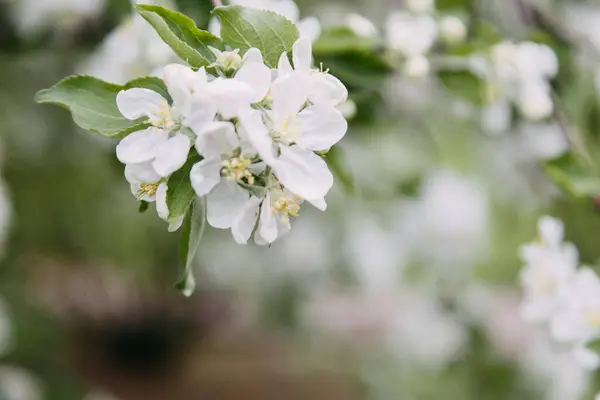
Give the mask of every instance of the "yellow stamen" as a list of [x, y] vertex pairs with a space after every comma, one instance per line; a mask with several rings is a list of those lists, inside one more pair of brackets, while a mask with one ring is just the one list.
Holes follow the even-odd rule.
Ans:
[[152, 197], [156, 194], [159, 184], [157, 183], [153, 183], [155, 184], [141, 184], [140, 186], [140, 190], [141, 194], [146, 194], [151, 197]]
[[223, 167], [222, 172], [223, 176], [230, 180], [240, 181], [244, 180], [247, 184], [254, 185], [254, 177], [250, 169], [253, 160], [242, 155], [239, 156], [232, 158], [228, 160], [223, 161], [222, 165]]

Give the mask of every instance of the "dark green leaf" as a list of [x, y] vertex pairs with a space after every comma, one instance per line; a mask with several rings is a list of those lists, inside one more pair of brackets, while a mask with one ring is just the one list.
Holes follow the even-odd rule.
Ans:
[[448, 70], [446, 71], [439, 71], [438, 76], [445, 87], [453, 94], [467, 100], [472, 103], [479, 105], [483, 103], [483, 84], [481, 80], [469, 72], [463, 71]]
[[217, 49], [224, 50], [224, 44], [219, 38], [206, 31], [199, 29], [195, 24], [193, 20], [182, 14], [172, 10], [156, 5], [137, 5], [136, 9], [140, 15], [152, 25], [165, 43], [169, 45], [177, 55], [192, 67], [201, 67], [213, 63], [216, 57], [209, 47], [213, 47]]
[[600, 194], [600, 179], [594, 171], [592, 171], [588, 164], [571, 153], [570, 152], [545, 162], [544, 168], [549, 177], [562, 189], [574, 197], [591, 197]]
[[195, 193], [190, 180], [190, 172], [193, 166], [202, 160], [202, 157], [193, 149], [192, 149], [184, 166], [170, 176], [167, 183], [168, 188], [167, 193], [167, 204], [169, 211], [169, 222], [184, 215], [187, 211], [195, 196]]
[[267, 65], [271, 67], [276, 67], [281, 54], [290, 51], [293, 45], [298, 38], [298, 30], [294, 24], [286, 18], [271, 11], [246, 8], [239, 6], [226, 6], [213, 9], [213, 14], [217, 15], [221, 22], [221, 38], [234, 49], [239, 49], [243, 52], [254, 47], [260, 50]]
[[162, 90], [158, 93], [164, 93], [166, 90], [158, 78], [139, 78], [123, 86], [105, 82], [96, 78], [88, 76], [70, 76], [50, 88], [39, 91], [35, 96], [35, 101], [39, 103], [49, 103], [61, 106], [69, 110], [75, 123], [82, 128], [112, 138], [121, 138], [132, 132], [149, 127], [145, 117], [135, 121], [131, 121], [122, 116], [116, 105], [116, 97], [120, 90], [136, 87], [148, 88], [154, 90]]
[[141, 213], [146, 212], [149, 207], [149, 203], [145, 201], [140, 201], [138, 211]]
[[180, 253], [180, 261], [184, 270], [182, 276], [174, 286], [186, 296], [190, 296], [193, 292], [195, 288], [195, 279], [193, 275], [193, 260], [202, 238], [205, 229], [206, 221], [206, 203], [204, 198], [197, 198], [190, 207], [190, 211], [186, 216], [181, 230]]
[[168, 100], [169, 104], [172, 102], [170, 95], [166, 86], [163, 80], [159, 78], [155, 77], [141, 77], [128, 82], [123, 87], [123, 89], [140, 88], [145, 88], [153, 91], [160, 94], [164, 98]]

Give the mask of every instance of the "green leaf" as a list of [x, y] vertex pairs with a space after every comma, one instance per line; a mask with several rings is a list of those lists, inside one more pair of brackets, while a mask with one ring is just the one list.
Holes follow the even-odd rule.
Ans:
[[483, 95], [483, 82], [477, 77], [471, 73], [466, 71], [447, 70], [445, 71], [439, 71], [438, 76], [441, 81], [448, 91], [457, 96], [477, 105], [481, 105], [484, 99]]
[[145, 88], [153, 91], [159, 94], [164, 98], [171, 104], [172, 100], [167, 88], [163, 80], [159, 78], [155, 77], [141, 77], [128, 82], [124, 85], [123, 89], [140, 88]]
[[549, 177], [562, 189], [572, 196], [577, 197], [591, 197], [600, 194], [600, 179], [583, 160], [570, 153], [567, 153], [545, 162], [543, 166]]
[[175, 285], [176, 289], [180, 290], [185, 296], [190, 296], [193, 292], [195, 288], [195, 279], [193, 275], [193, 260], [202, 238], [205, 229], [206, 221], [206, 202], [204, 197], [195, 200], [190, 207], [190, 211], [187, 215], [181, 230], [180, 253], [180, 262], [184, 269], [183, 274]]
[[226, 49], [221, 39], [220, 39], [209, 32], [199, 29], [191, 18], [177, 12], [160, 6], [140, 4], [135, 6], [138, 13], [152, 25], [166, 44], [168, 44], [175, 53], [188, 64], [193, 67], [201, 67], [213, 63], [216, 59], [215, 54], [211, 51], [210, 46], [222, 50]]
[[139, 205], [138, 212], [143, 213], [149, 208], [149, 203], [145, 201], [140, 201]]
[[600, 355], [600, 339], [596, 339], [586, 344], [585, 347], [590, 350], [599, 355]]
[[159, 78], [139, 78], [123, 86], [106, 82], [90, 76], [70, 76], [57, 83], [53, 87], [39, 91], [35, 96], [35, 101], [39, 103], [49, 103], [58, 105], [67, 109], [71, 112], [74, 122], [82, 128], [112, 138], [121, 138], [135, 131], [147, 128], [149, 124], [144, 117], [135, 121], [131, 121], [122, 116], [116, 105], [116, 95], [122, 90], [137, 87], [146, 88], [158, 91], [162, 94], [166, 93], [166, 88]]
[[184, 166], [170, 176], [167, 182], [167, 200], [166, 200], [169, 211], [169, 220], [170, 222], [186, 213], [195, 196], [195, 193], [189, 177], [192, 167], [203, 159], [194, 149], [192, 149]]
[[213, 14], [217, 15], [221, 22], [221, 38], [234, 49], [239, 48], [242, 52], [254, 47], [260, 50], [267, 65], [275, 68], [282, 53], [289, 52], [299, 35], [297, 27], [288, 19], [271, 11], [245, 8], [240, 6], [226, 6], [213, 9]]

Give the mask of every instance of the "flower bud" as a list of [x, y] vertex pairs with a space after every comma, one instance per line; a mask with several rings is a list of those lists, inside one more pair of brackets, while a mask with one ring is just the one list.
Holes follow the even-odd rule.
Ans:
[[226, 73], [233, 73], [241, 68], [242, 64], [242, 58], [238, 53], [229, 51], [221, 52], [217, 57], [216, 63], [217, 67]]
[[446, 43], [451, 44], [458, 44], [463, 42], [466, 38], [467, 34], [467, 30], [466, 26], [463, 21], [459, 18], [455, 16], [450, 15], [444, 17], [440, 20], [439, 27], [441, 37]]
[[412, 57], [407, 60], [404, 66], [404, 74], [409, 77], [414, 78], [422, 78], [426, 77], [429, 73], [430, 69], [430, 65], [429, 61], [426, 57], [421, 55], [417, 55]]

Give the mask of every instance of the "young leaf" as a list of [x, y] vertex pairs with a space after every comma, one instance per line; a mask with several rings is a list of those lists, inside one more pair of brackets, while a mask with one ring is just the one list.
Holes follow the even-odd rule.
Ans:
[[195, 279], [193, 275], [193, 261], [194, 257], [203, 235], [206, 223], [206, 203], [204, 198], [197, 198], [190, 207], [190, 211], [186, 217], [181, 231], [180, 252], [180, 257], [181, 263], [184, 269], [182, 276], [175, 285], [176, 289], [180, 290], [185, 296], [190, 296], [193, 292], [195, 288]]
[[169, 220], [172, 220], [185, 214], [196, 195], [192, 187], [189, 175], [191, 170], [194, 165], [202, 160], [202, 157], [196, 151], [192, 149], [184, 166], [169, 177], [167, 184], [168, 188], [167, 193], [167, 204], [169, 211]]
[[221, 38], [234, 49], [238, 48], [243, 52], [253, 47], [258, 48], [262, 53], [265, 63], [271, 67], [275, 68], [282, 53], [290, 51], [293, 45], [298, 38], [298, 29], [291, 21], [284, 17], [271, 11], [252, 9], [236, 6], [226, 6], [213, 9], [213, 13], [218, 16], [221, 22]]
[[438, 76], [440, 80], [447, 90], [458, 97], [462, 98], [473, 104], [479, 105], [483, 104], [484, 99], [483, 96], [483, 82], [477, 77], [471, 73], [466, 71], [446, 70], [448, 71], [439, 71]]
[[149, 126], [144, 117], [135, 121], [131, 121], [122, 116], [116, 105], [116, 97], [119, 91], [135, 87], [147, 88], [163, 94], [168, 93], [161, 79], [148, 77], [136, 79], [123, 86], [105, 82], [96, 78], [88, 76], [70, 76], [57, 83], [53, 87], [39, 91], [35, 96], [35, 101], [39, 103], [49, 103], [61, 106], [69, 110], [75, 123], [82, 128], [112, 138], [121, 138], [132, 132], [143, 129]]
[[177, 55], [192, 67], [200, 67], [208, 65], [216, 61], [216, 57], [209, 47], [210, 46], [224, 51], [224, 44], [219, 38], [206, 31], [202, 30], [197, 27], [192, 19], [180, 13], [160, 6], [140, 4], [135, 6], [138, 13], [152, 25], [166, 44], [168, 44]]
[[543, 167], [550, 178], [561, 188], [574, 197], [591, 197], [600, 194], [600, 179], [582, 160], [577, 158], [570, 152], [545, 162]]

